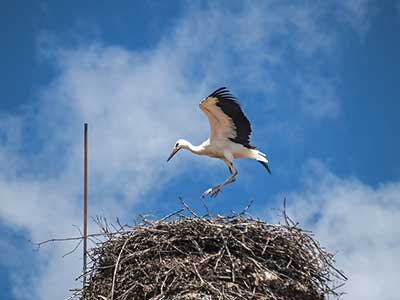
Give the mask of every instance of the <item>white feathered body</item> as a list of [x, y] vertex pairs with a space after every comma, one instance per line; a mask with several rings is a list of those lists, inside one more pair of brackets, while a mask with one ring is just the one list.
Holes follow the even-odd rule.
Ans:
[[235, 143], [229, 140], [214, 141], [211, 145], [209, 138], [199, 146], [200, 150], [196, 154], [202, 155], [206, 155], [210, 157], [224, 159], [228, 159], [228, 160], [240, 158], [247, 158], [262, 161], [267, 163], [266, 155], [260, 151], [255, 149], [250, 149], [240, 144]]

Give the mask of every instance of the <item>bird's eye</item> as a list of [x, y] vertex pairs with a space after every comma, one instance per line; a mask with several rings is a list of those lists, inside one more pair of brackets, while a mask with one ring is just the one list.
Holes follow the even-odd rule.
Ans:
[[175, 147], [178, 147], [179, 145], [179, 143], [176, 143]]

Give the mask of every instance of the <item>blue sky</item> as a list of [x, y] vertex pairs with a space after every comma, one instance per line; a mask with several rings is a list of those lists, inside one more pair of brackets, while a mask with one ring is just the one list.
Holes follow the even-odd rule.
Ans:
[[[0, 209], [0, 250], [5, 254], [0, 259], [0, 289], [7, 292], [4, 299], [61, 299], [68, 296], [81, 265], [79, 253], [61, 258], [74, 244], [50, 245], [35, 253], [27, 241], [78, 235], [73, 225], [81, 224], [82, 168], [82, 130], [84, 121], [89, 123], [90, 152], [90, 214], [131, 221], [140, 213], [161, 216], [179, 207], [178, 195], [197, 209], [203, 209], [199, 197], [204, 190], [224, 180], [228, 173], [222, 162], [181, 152], [169, 164], [165, 161], [176, 140], [184, 137], [197, 145], [208, 137], [208, 122], [198, 107], [199, 101], [219, 86], [227, 86], [239, 100], [253, 127], [252, 143], [268, 155], [273, 175], [269, 176], [260, 165], [246, 160], [237, 160], [238, 180], [215, 199], [205, 200], [212, 212], [222, 214], [242, 209], [250, 199], [254, 201], [251, 213], [272, 221], [277, 220], [272, 209], [281, 206], [283, 197], [287, 197], [290, 213], [305, 227], [314, 231], [323, 244], [338, 254], [338, 264], [351, 278], [343, 289], [349, 294], [344, 299], [393, 299], [400, 252], [400, 165], [396, 156], [400, 151], [399, 127], [400, 95], [400, 39], [398, 33], [400, 22], [400, 4], [395, 1], [352, 0], [344, 1], [197, 1], [143, 2], [70, 1], [66, 3], [39, 1], [1, 1], [0, 94], [0, 196], [3, 205]], [[97, 230], [91, 223], [91, 233]]]

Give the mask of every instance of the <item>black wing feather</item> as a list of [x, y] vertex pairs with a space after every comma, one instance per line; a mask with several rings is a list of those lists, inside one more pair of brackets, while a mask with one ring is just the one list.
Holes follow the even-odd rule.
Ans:
[[265, 167], [269, 174], [272, 174], [270, 169], [267, 163], [266, 163], [262, 161], [257, 161], [260, 163]]
[[231, 141], [241, 144], [246, 147], [251, 149], [255, 149], [255, 146], [250, 145], [251, 125], [249, 121], [243, 112], [239, 104], [236, 99], [225, 87], [221, 87], [209, 95], [209, 97], [214, 97], [218, 100], [216, 104], [225, 114], [231, 118], [235, 126], [236, 132], [236, 138], [230, 138]]

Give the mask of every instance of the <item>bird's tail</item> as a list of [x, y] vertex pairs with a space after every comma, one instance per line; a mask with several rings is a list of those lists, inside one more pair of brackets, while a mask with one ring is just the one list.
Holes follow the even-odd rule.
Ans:
[[259, 164], [260, 163], [265, 167], [269, 174], [272, 174], [270, 168], [269, 169], [268, 163], [267, 163], [263, 161], [258, 160]]
[[265, 167], [269, 174], [272, 174], [268, 164], [268, 159], [266, 158], [266, 154], [265, 154], [260, 151], [256, 150], [252, 150], [255, 155], [255, 159]]

